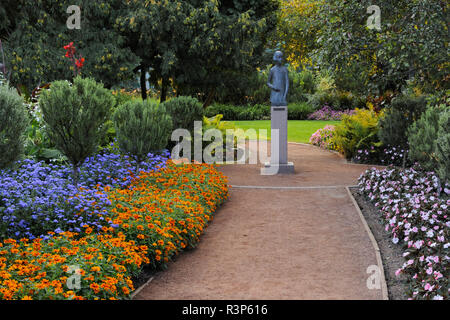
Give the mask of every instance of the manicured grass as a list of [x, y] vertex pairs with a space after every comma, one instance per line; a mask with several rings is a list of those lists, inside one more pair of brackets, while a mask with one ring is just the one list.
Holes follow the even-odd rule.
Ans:
[[[319, 129], [324, 127], [328, 124], [329, 125], [336, 125], [340, 123], [340, 121], [324, 121], [308, 120], [302, 121], [292, 120], [288, 122], [288, 142], [309, 143], [310, 136]], [[266, 129], [270, 140], [270, 133], [271, 124], [270, 120], [263, 120], [259, 121], [233, 121], [236, 127], [240, 128], [244, 130], [250, 129], [254, 129], [258, 131], [260, 129]]]

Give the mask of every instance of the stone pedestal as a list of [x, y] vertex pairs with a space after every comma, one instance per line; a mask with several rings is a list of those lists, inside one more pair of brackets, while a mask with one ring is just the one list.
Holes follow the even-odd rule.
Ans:
[[290, 174], [295, 173], [293, 162], [288, 162], [287, 134], [288, 130], [288, 111], [287, 106], [271, 106], [271, 159], [270, 163], [265, 163], [265, 166], [261, 170], [261, 175]]

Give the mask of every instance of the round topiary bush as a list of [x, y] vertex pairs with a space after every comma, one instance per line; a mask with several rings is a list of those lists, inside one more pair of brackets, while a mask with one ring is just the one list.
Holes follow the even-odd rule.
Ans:
[[185, 96], [181, 96], [172, 99], [163, 103], [162, 104], [172, 119], [173, 129], [188, 129], [192, 134], [194, 127], [194, 121], [202, 121], [203, 119], [204, 112], [202, 104], [196, 99], [191, 97]]
[[15, 89], [9, 88], [8, 84], [0, 85], [0, 168], [5, 168], [13, 163], [23, 154], [24, 146], [25, 134], [28, 124], [28, 117], [24, 102]]
[[156, 103], [147, 100], [145, 101], [131, 101], [124, 104], [115, 111], [113, 118], [120, 150], [134, 158], [138, 164], [136, 170], [138, 173], [140, 163], [146, 159], [150, 153], [163, 151], [167, 146], [172, 130], [172, 118], [166, 111], [165, 107], [162, 103], [159, 107]]

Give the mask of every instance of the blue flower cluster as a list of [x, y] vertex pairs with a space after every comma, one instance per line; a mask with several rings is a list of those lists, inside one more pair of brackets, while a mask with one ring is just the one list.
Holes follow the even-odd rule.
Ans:
[[[133, 172], [137, 164], [129, 157], [111, 153], [112, 154], [99, 154], [89, 158], [80, 169], [80, 182], [78, 188], [72, 184], [71, 167], [66, 165], [47, 164], [27, 159], [18, 163], [18, 169], [0, 170], [0, 239], [11, 238], [27, 238], [32, 239], [39, 237], [46, 239], [50, 237], [49, 231], [60, 233], [65, 231], [82, 232], [86, 225], [97, 231], [104, 226], [111, 226], [106, 218], [111, 203], [106, 193], [101, 191], [107, 186], [124, 188], [137, 176]], [[148, 161], [140, 164], [140, 170], [147, 172], [163, 168], [169, 156], [167, 152], [159, 156], [149, 155]]]
[[[121, 155], [115, 152], [115, 153], [100, 154], [87, 158], [80, 170], [80, 183], [88, 188], [92, 188], [98, 185], [124, 188], [130, 184], [132, 180], [138, 177], [135, 172], [136, 168], [136, 161], [126, 155]], [[149, 154], [146, 161], [140, 163], [139, 169], [140, 171], [149, 172], [154, 170], [158, 170], [164, 167], [170, 155], [169, 151], [165, 151], [160, 155]], [[71, 168], [67, 167], [66, 166], [65, 171], [70, 181], [71, 181]]]

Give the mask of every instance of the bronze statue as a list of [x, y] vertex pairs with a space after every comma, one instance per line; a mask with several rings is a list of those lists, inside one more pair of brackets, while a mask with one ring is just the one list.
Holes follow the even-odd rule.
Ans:
[[276, 51], [273, 58], [275, 65], [270, 71], [267, 85], [272, 89], [270, 101], [272, 106], [287, 106], [287, 96], [289, 88], [289, 82], [288, 71], [286, 67], [282, 65], [283, 61], [283, 53], [280, 51]]

